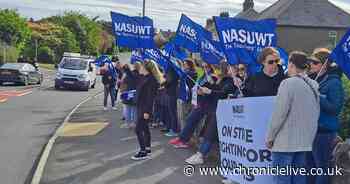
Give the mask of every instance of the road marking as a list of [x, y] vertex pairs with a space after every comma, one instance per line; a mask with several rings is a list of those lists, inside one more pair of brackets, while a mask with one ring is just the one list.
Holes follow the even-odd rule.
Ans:
[[8, 99], [5, 97], [0, 97], [0, 103], [5, 103]]
[[124, 141], [126, 141], [136, 139], [138, 138], [135, 136], [131, 136], [129, 137], [122, 138], [119, 140]]
[[69, 113], [60, 126], [55, 132], [54, 134], [49, 140], [47, 144], [44, 149], [43, 153], [40, 158], [39, 162], [36, 169], [35, 170], [31, 183], [32, 184], [40, 184], [41, 179], [44, 171], [44, 169], [48, 160], [49, 155], [58, 136], [59, 136], [59, 132], [61, 132], [63, 128], [68, 122], [70, 118], [80, 106], [92, 99], [95, 96], [101, 95], [102, 93], [103, 92], [98, 92], [97, 94], [87, 97], [87, 98], [74, 107], [74, 109]]

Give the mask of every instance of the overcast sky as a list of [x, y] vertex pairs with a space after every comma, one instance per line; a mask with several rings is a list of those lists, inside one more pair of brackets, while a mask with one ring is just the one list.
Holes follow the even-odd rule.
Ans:
[[[134, 16], [139, 15], [142, 11], [142, 0], [0, 0], [0, 8], [6, 8], [17, 9], [23, 17], [32, 17], [36, 20], [43, 17], [60, 14], [68, 10], [78, 10], [92, 17], [100, 15], [101, 19], [110, 20], [110, 11], [114, 11]], [[176, 30], [181, 13], [184, 13], [197, 22], [204, 25], [206, 19], [223, 11], [228, 11], [232, 15], [233, 15], [241, 11], [244, 0], [146, 0], [146, 15], [151, 17], [154, 21], [155, 26], [162, 29], [167, 29]], [[278, 0], [255, 0], [255, 10], [261, 11]], [[333, 3], [349, 12], [350, 12], [350, 4], [349, 0], [329, 0]]]

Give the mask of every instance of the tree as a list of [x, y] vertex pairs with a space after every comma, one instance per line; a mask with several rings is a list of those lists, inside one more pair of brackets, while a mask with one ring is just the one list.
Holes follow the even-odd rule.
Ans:
[[23, 48], [25, 43], [27, 39], [29, 39], [31, 34], [25, 19], [20, 17], [20, 15], [15, 10], [3, 9], [5, 10], [0, 10], [0, 39], [8, 45], [15, 47], [20, 50]]

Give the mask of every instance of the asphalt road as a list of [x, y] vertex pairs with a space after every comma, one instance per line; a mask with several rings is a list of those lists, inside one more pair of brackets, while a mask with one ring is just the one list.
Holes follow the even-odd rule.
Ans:
[[[34, 86], [30, 89], [31, 93], [23, 96], [11, 97], [6, 103], [0, 103], [0, 181], [1, 184], [16, 184], [29, 183], [32, 176], [33, 169], [44, 147], [51, 136], [69, 113], [77, 104], [89, 96], [93, 95], [102, 90], [102, 86], [99, 81], [95, 88], [88, 92], [63, 90], [53, 90], [55, 71], [43, 71], [44, 75], [44, 81], [42, 86]], [[0, 86], [0, 92], [18, 90], [23, 90], [23, 86]], [[122, 55], [120, 58], [123, 63], [129, 60], [127, 55]]]

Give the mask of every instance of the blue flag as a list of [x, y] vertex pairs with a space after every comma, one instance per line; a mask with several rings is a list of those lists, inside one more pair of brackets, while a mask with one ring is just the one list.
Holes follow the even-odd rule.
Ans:
[[187, 84], [186, 79], [187, 78], [181, 78], [179, 86], [179, 94], [178, 98], [182, 100], [184, 102], [188, 102], [190, 98], [190, 90]]
[[153, 38], [154, 36], [153, 20], [147, 17], [132, 17], [125, 15], [119, 13], [111, 12], [112, 26], [116, 39], [117, 46], [125, 47], [133, 49], [140, 48], [154, 48], [155, 46]]
[[96, 66], [101, 67], [105, 65], [105, 63], [108, 63], [112, 61], [110, 60], [109, 56], [105, 55], [102, 55], [96, 59], [94, 63]]
[[349, 80], [350, 78], [350, 28], [348, 31], [341, 40], [336, 47], [332, 52], [330, 56], [331, 60], [332, 60], [338, 64], [338, 65], [343, 71], [348, 78]]
[[172, 56], [182, 61], [186, 59], [187, 57], [188, 59], [188, 56], [185, 50], [180, 48], [180, 47], [173, 43], [174, 42], [169, 42], [164, 46], [163, 53], [164, 55], [168, 57]]
[[169, 63], [166, 57], [164, 57], [162, 53], [161, 53], [159, 49], [145, 49], [143, 53], [144, 56], [142, 56], [146, 59], [150, 59], [154, 61], [163, 68], [164, 71], [167, 71], [168, 67], [168, 63]]
[[131, 56], [130, 60], [131, 64], [135, 64], [137, 62], [143, 62], [144, 59], [141, 52], [139, 51], [141, 50], [133, 50], [131, 54]]
[[225, 57], [224, 52], [223, 54], [222, 49], [220, 43], [213, 40], [210, 40], [203, 37], [201, 40], [201, 42], [200, 55], [203, 60], [204, 61], [209, 64], [219, 64]]
[[275, 30], [276, 28], [276, 21], [272, 19], [269, 19], [257, 21], [251, 21], [242, 19], [222, 17], [214, 17], [215, 24], [222, 47], [227, 59], [230, 64], [235, 64], [242, 63], [247, 64], [256, 63], [258, 54], [263, 48], [270, 46], [275, 47], [277, 42], [277, 38]]
[[182, 14], [178, 27], [174, 41], [175, 44], [187, 49], [192, 52], [199, 52], [200, 48], [200, 38], [204, 36], [204, 37], [212, 39], [212, 33], [206, 30], [200, 25], [194, 22], [189, 18], [186, 15]]

